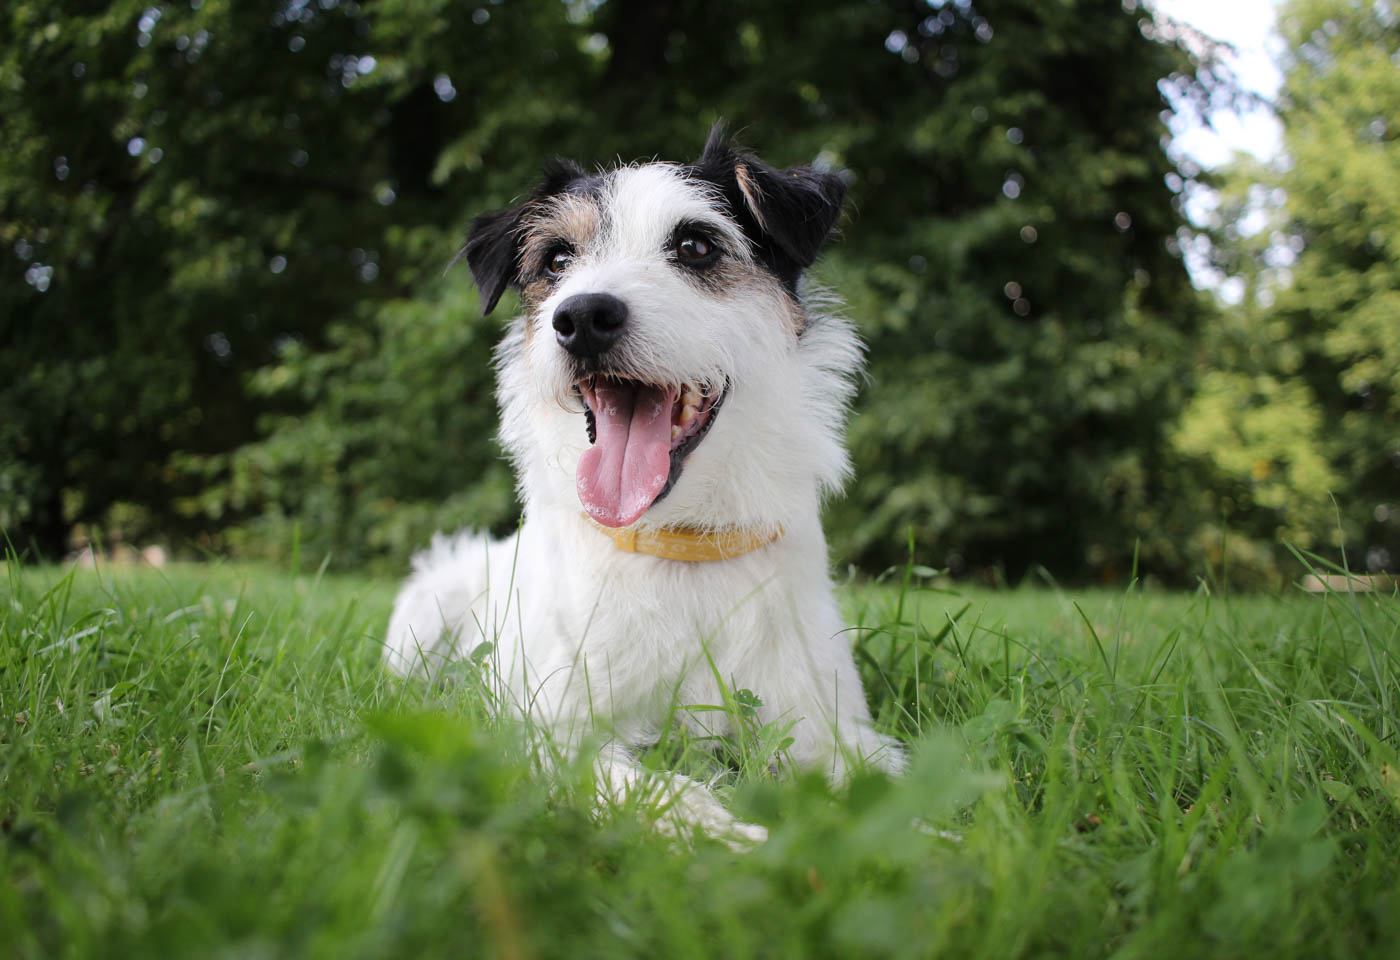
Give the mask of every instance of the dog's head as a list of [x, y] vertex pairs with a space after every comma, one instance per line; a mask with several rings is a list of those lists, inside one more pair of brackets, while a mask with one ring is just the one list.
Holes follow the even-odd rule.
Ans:
[[[733, 147], [718, 126], [694, 164], [649, 163], [590, 174], [568, 161], [552, 161], [535, 191], [520, 205], [475, 219], [464, 252], [488, 313], [508, 286], [520, 291], [524, 310], [501, 352], [505, 440], [521, 467], [526, 496], [538, 495], [529, 476], [533, 467], [572, 468], [573, 493], [591, 517], [608, 526], [682, 522], [718, 526], [778, 521], [764, 502], [814, 486], [838, 483], [845, 464], [838, 431], [858, 350], [847, 324], [831, 317], [820, 335], [797, 289], [802, 271], [813, 263], [839, 217], [846, 186], [838, 175], [805, 168], [776, 169]], [[816, 430], [828, 442], [807, 443], [808, 417], [828, 418]]]

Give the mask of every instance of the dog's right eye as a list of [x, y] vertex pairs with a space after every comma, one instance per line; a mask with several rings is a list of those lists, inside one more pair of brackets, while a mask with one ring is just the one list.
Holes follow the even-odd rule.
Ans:
[[573, 261], [574, 257], [572, 250], [566, 247], [561, 247], [555, 249], [548, 257], [545, 272], [550, 279], [558, 279]]

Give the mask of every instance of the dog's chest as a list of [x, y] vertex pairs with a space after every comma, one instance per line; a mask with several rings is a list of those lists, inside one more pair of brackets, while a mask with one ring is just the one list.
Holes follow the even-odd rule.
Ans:
[[570, 678], [555, 689], [567, 704], [587, 701], [590, 711], [605, 706], [609, 714], [652, 713], [672, 705], [721, 703], [720, 682], [733, 689], [757, 689], [781, 674], [780, 653], [801, 647], [803, 633], [810, 630], [802, 600], [794, 594], [793, 583], [770, 564], [740, 560], [714, 564], [680, 563], [624, 553], [590, 530], [587, 537], [565, 553], [563, 542], [544, 546], [541, 557], [571, 556], [576, 562], [535, 568], [548, 585], [534, 612], [542, 628], [528, 632], [527, 647], [535, 664]]

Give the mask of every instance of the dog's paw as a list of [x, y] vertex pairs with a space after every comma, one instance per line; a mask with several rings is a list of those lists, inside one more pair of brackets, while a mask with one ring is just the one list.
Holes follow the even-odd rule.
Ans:
[[736, 852], [746, 852], [766, 842], [769, 836], [766, 827], [740, 820], [718, 805], [716, 800], [716, 809], [697, 810], [690, 804], [671, 806], [652, 822], [658, 831], [679, 841], [688, 841], [700, 836], [718, 841]]
[[737, 852], [743, 852], [768, 841], [768, 832], [765, 827], [738, 819], [703, 785], [687, 781], [660, 813], [655, 822], [661, 831], [677, 838], [699, 834], [721, 842]]
[[618, 804], [630, 796], [642, 801], [641, 809], [657, 831], [678, 841], [687, 842], [700, 834], [714, 839], [737, 851], [745, 851], [768, 840], [767, 828], [740, 820], [731, 813], [706, 785], [680, 774], [644, 771], [620, 745], [613, 744], [601, 749], [597, 762], [597, 800], [600, 807]]
[[745, 852], [768, 841], [768, 831], [764, 826], [737, 820], [733, 820], [730, 826], [730, 834], [717, 837], [737, 852]]

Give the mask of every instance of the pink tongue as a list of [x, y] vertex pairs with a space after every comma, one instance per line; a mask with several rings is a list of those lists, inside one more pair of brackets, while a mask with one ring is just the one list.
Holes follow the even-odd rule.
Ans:
[[670, 392], [647, 386], [598, 381], [594, 391], [595, 444], [583, 453], [578, 465], [576, 482], [579, 499], [590, 516], [605, 526], [620, 527], [632, 524], [649, 508], [664, 487], [669, 474], [671, 414], [675, 396]]

